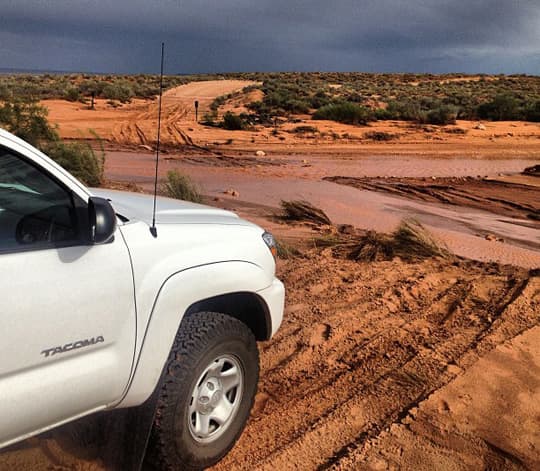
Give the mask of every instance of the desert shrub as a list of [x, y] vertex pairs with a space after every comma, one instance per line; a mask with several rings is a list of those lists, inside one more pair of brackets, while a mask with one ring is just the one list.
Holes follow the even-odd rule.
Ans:
[[525, 118], [527, 121], [536, 122], [540, 122], [540, 100], [536, 101], [536, 102], [532, 103], [526, 108], [525, 113]]
[[374, 117], [377, 120], [389, 120], [398, 119], [394, 113], [392, 113], [392, 111], [385, 108], [378, 108], [373, 111]]
[[400, 139], [398, 134], [390, 133], [382, 131], [371, 131], [369, 132], [364, 133], [364, 138], [373, 140], [378, 141], [388, 141], [396, 139]]
[[198, 186], [192, 181], [190, 177], [181, 173], [177, 170], [169, 170], [165, 181], [161, 183], [160, 189], [163, 194], [169, 197], [197, 203], [202, 203], [202, 198]]
[[377, 111], [376, 115], [378, 119], [385, 119], [402, 120], [411, 121], [418, 120], [421, 115], [421, 109], [417, 102], [410, 100], [391, 100], [385, 110]]
[[0, 123], [9, 131], [41, 150], [81, 181], [90, 186], [97, 186], [101, 184], [103, 179], [104, 159], [104, 153], [102, 148], [100, 155], [96, 155], [95, 151], [87, 144], [79, 143], [64, 143], [56, 131], [47, 121], [47, 109], [35, 103], [14, 103], [6, 102], [0, 108]]
[[324, 106], [331, 104], [334, 98], [324, 90], [318, 90], [310, 99], [309, 103], [311, 108], [318, 109]]
[[521, 119], [523, 114], [518, 100], [513, 96], [509, 94], [499, 94], [492, 100], [478, 106], [477, 110], [477, 114], [480, 119], [484, 119], [496, 121]]
[[88, 186], [100, 186], [103, 180], [104, 163], [105, 159], [103, 149], [98, 156], [88, 143], [82, 143], [76, 142], [70, 143], [66, 143], [60, 140], [55, 140], [43, 146], [43, 150], [46, 154], [78, 179]]
[[59, 139], [57, 132], [48, 122], [47, 118], [48, 110], [36, 103], [28, 103], [17, 101], [15, 102], [5, 102], [0, 107], [0, 122], [7, 130], [33, 145], [39, 148], [41, 143], [44, 142]]
[[429, 110], [425, 115], [423, 122], [427, 124], [442, 125], [455, 124], [458, 111], [455, 107], [448, 105], [442, 105], [434, 109]]
[[65, 95], [65, 100], [74, 102], [79, 100], [80, 98], [80, 93], [78, 88], [74, 87], [70, 87], [66, 90]]
[[373, 119], [371, 112], [365, 107], [353, 103], [345, 102], [344, 103], [327, 105], [322, 107], [313, 114], [313, 119], [318, 120], [330, 120], [348, 124], [355, 124], [353, 125], [366, 124], [369, 120]]
[[112, 83], [109, 83], [104, 86], [102, 93], [104, 97], [109, 100], [117, 100], [123, 103], [127, 103], [133, 98], [134, 94], [132, 87], [128, 83], [122, 82], [116, 82]]
[[246, 128], [246, 123], [240, 115], [235, 114], [231, 112], [226, 112], [223, 117], [222, 128], [229, 130], [242, 130]]
[[325, 212], [314, 206], [310, 203], [306, 201], [281, 201], [281, 206], [284, 213], [282, 218], [287, 221], [308, 222], [320, 225], [331, 225], [331, 222]]

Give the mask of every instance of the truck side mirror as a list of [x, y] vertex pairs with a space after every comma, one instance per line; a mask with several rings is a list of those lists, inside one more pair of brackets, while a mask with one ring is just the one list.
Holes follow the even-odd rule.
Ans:
[[104, 244], [112, 241], [116, 227], [117, 222], [116, 213], [107, 199], [96, 197], [90, 197], [88, 207], [89, 233], [89, 240], [91, 244]]

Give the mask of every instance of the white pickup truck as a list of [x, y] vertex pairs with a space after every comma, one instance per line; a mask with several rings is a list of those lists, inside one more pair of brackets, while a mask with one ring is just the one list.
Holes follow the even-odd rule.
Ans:
[[156, 467], [167, 469], [200, 469], [218, 462], [232, 447], [245, 426], [256, 392], [259, 371], [257, 341], [270, 339], [281, 323], [284, 303], [284, 285], [275, 277], [274, 242], [270, 234], [230, 212], [171, 199], [158, 198], [156, 217], [157, 238], [149, 231], [153, 204], [152, 196], [105, 190], [90, 190], [45, 155], [8, 132], [0, 129], [0, 321], [2, 338], [0, 342], [0, 448], [95, 412], [140, 405], [155, 396], [149, 446]]

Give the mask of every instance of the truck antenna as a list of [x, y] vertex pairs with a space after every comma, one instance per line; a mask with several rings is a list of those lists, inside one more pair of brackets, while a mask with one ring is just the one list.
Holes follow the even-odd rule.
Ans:
[[162, 42], [161, 47], [161, 60], [160, 81], [159, 92], [158, 115], [157, 140], [156, 149], [155, 174], [154, 185], [153, 211], [152, 218], [152, 226], [150, 227], [150, 231], [153, 237], [157, 237], [157, 229], [155, 224], [156, 214], [157, 185], [158, 183], [158, 168], [160, 145], [160, 137], [161, 119], [162, 103], [163, 81], [164, 55], [164, 42]]

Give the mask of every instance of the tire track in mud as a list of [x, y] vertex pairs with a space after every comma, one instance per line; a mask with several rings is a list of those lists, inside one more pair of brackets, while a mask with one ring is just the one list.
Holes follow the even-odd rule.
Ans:
[[539, 322], [531, 300], [539, 295], [531, 285], [528, 271], [509, 267], [486, 266], [476, 263], [430, 261], [408, 265], [398, 261], [364, 264], [334, 259], [327, 254], [285, 263], [280, 274], [288, 288], [288, 308], [283, 328], [274, 340], [261, 348], [262, 374], [260, 384], [260, 404], [236, 448], [216, 469], [351, 469], [344, 464], [354, 461], [367, 442], [395, 423], [400, 423], [419, 403], [452, 380], [484, 353]]

